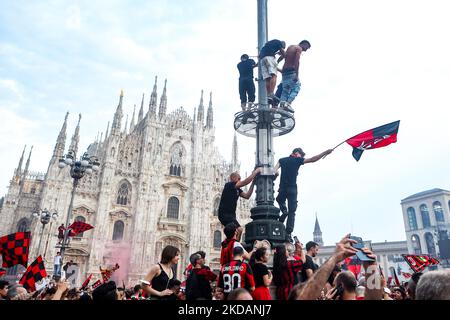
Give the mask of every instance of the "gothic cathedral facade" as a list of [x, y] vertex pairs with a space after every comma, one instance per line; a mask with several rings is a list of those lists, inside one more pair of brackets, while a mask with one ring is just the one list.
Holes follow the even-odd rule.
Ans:
[[[100, 170], [82, 178], [76, 190], [71, 221], [80, 220], [93, 225], [94, 229], [72, 238], [64, 261], [74, 260], [79, 266], [79, 282], [92, 273], [94, 278], [100, 278], [99, 266], [106, 267], [119, 263], [120, 267], [116, 280], [132, 285], [145, 276], [150, 266], [159, 261], [162, 249], [169, 244], [178, 247], [181, 252], [181, 258], [176, 270], [178, 278], [182, 280], [182, 272], [187, 265], [191, 253], [203, 249], [207, 254], [207, 260], [212, 270], [219, 270], [220, 244], [224, 238], [223, 229], [217, 217], [217, 209], [223, 187], [231, 172], [239, 169], [236, 136], [234, 138], [231, 163], [225, 161], [214, 144], [215, 136], [211, 96], [204, 120], [203, 91], [198, 109], [191, 118], [182, 107], [167, 114], [166, 82], [157, 108], [157, 82], [156, 78], [148, 108], [144, 116], [144, 96], [136, 122], [134, 113], [129, 127], [121, 128], [123, 113], [123, 92], [121, 93], [111, 128], [106, 130], [106, 134], [88, 146], [87, 154], [98, 157], [101, 164]], [[22, 171], [23, 154], [11, 181], [0, 212], [0, 235], [27, 230], [31, 231], [30, 261], [40, 254], [45, 258], [47, 271], [51, 274], [54, 256], [58, 250], [57, 227], [66, 221], [72, 190], [72, 180], [69, 173], [70, 168], [59, 169], [58, 164], [65, 151], [67, 118], [66, 114], [46, 174], [29, 172], [31, 151], [24, 169]], [[59, 213], [58, 219], [43, 227], [31, 214], [35, 210], [45, 208]], [[239, 200], [237, 212], [238, 220], [245, 224], [249, 221], [251, 203], [246, 200]], [[69, 150], [73, 150], [79, 158], [78, 148], [80, 120], [71, 139]]]

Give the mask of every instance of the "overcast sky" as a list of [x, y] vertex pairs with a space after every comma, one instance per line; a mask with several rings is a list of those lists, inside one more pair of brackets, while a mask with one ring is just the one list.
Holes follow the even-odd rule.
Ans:
[[[299, 199], [295, 232], [303, 242], [311, 240], [316, 211], [321, 226], [325, 243], [332, 244], [348, 232], [372, 241], [405, 240], [405, 235], [400, 201], [411, 194], [434, 188], [450, 189], [450, 137], [448, 126], [450, 115], [450, 48], [448, 37], [450, 26], [448, 1], [327, 1], [269, 0], [269, 39], [278, 38], [292, 45], [307, 38], [313, 47], [302, 55], [300, 68], [301, 92], [294, 103], [296, 127], [290, 134], [274, 139], [275, 159], [288, 155], [294, 147], [301, 146], [311, 157], [362, 131], [397, 120], [401, 120], [397, 143], [381, 149], [365, 151], [358, 163], [351, 157], [351, 147], [345, 144], [325, 159], [301, 168], [298, 179]], [[217, 144], [226, 159], [230, 161], [233, 132], [233, 116], [240, 108], [237, 86], [238, 73], [236, 67], [241, 54], [257, 55], [256, 0], [175, 1], [38, 1], [4, 0], [0, 14], [0, 153], [2, 167], [0, 174], [0, 194], [5, 194], [24, 145], [34, 146], [30, 170], [45, 172], [66, 111], [70, 111], [68, 131], [69, 140], [81, 112], [81, 149], [85, 149], [112, 119], [121, 89], [125, 91], [124, 110], [131, 117], [134, 103], [139, 107], [144, 92], [146, 109], [155, 76], [158, 76], [158, 99], [167, 77], [168, 113], [182, 106], [191, 114], [198, 105], [201, 90], [212, 91]], [[256, 140], [238, 135], [242, 174], [252, 172]]]

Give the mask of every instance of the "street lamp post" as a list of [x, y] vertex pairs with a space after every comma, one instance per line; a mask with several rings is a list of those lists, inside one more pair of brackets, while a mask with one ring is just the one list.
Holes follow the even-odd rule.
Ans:
[[56, 212], [51, 213], [51, 212], [46, 209], [42, 210], [38, 210], [32, 213], [33, 218], [39, 218], [42, 225], [41, 234], [37, 250], [37, 255], [39, 255], [41, 246], [42, 239], [44, 235], [44, 229], [45, 225], [49, 223], [51, 219], [57, 220], [55, 219], [58, 217], [58, 213]]
[[[258, 108], [240, 112], [235, 115], [234, 127], [237, 132], [246, 136], [256, 138], [256, 153], [255, 166], [264, 168], [262, 173], [256, 177], [256, 206], [250, 210], [252, 221], [246, 224], [245, 241], [249, 244], [253, 244], [255, 240], [268, 240], [272, 246], [279, 244], [284, 243], [286, 239], [286, 231], [283, 223], [278, 221], [279, 215], [279, 208], [275, 207], [274, 202], [274, 181], [275, 177], [273, 169], [274, 160], [273, 145], [273, 137], [284, 135], [292, 131], [295, 126], [295, 120], [292, 114], [288, 113], [281, 109], [271, 108], [268, 103], [265, 82], [262, 78], [261, 65], [262, 64], [258, 63]], [[268, 35], [267, 0], [257, 0], [258, 53], [267, 41]]]
[[71, 218], [74, 198], [77, 186], [78, 186], [79, 180], [85, 176], [85, 174], [92, 174], [92, 172], [99, 170], [100, 163], [97, 158], [86, 153], [77, 161], [75, 154], [71, 149], [63, 158], [60, 158], [58, 166], [61, 170], [67, 166], [71, 166], [70, 173], [73, 180], [71, 198], [67, 214], [66, 222], [65, 226], [66, 228], [63, 241], [61, 245], [61, 263], [63, 263], [65, 250], [68, 245], [68, 241], [70, 230], [68, 229]]

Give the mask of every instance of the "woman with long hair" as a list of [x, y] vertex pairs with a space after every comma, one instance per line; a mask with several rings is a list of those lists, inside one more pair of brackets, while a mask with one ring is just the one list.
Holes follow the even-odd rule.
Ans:
[[[295, 252], [301, 257], [300, 260], [297, 260], [292, 257], [294, 252], [290, 247], [287, 251], [286, 245], [280, 245], [276, 247], [276, 250], [274, 255], [273, 270], [273, 278], [276, 289], [277, 300], [288, 300], [288, 296], [294, 285], [298, 283], [298, 278], [297, 273], [301, 271], [303, 266], [304, 256], [300, 243], [296, 243], [296, 248]], [[289, 243], [288, 245], [289, 247], [294, 246]], [[291, 255], [288, 253], [291, 252]]]
[[255, 290], [251, 294], [254, 300], [272, 300], [270, 293], [269, 288], [268, 288], [272, 281], [272, 273], [268, 269], [266, 265], [269, 258], [269, 253], [266, 247], [259, 247], [252, 255], [250, 261], [250, 265], [252, 269], [255, 282]]
[[163, 250], [161, 255], [161, 259], [160, 263], [152, 266], [149, 271], [146, 277], [145, 276], [145, 281], [141, 281], [144, 290], [148, 296], [152, 299], [165, 300], [170, 299], [169, 296], [175, 293], [169, 289], [171, 281], [175, 280], [173, 268], [178, 262], [180, 256], [180, 250], [174, 246], [168, 245]]

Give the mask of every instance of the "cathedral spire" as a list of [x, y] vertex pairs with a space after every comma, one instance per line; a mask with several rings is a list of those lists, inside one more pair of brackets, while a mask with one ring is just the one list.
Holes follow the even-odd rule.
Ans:
[[203, 123], [204, 115], [203, 97], [203, 90], [201, 90], [201, 96], [199, 106], [198, 108], [197, 121]]
[[75, 131], [72, 137], [71, 143], [69, 147], [69, 153], [70, 151], [73, 153], [73, 157], [76, 158], [77, 153], [78, 149], [79, 137], [80, 124], [81, 118], [81, 114], [79, 114], [79, 118], [78, 123], [76, 127]]
[[111, 134], [116, 134], [120, 133], [121, 123], [121, 121], [123, 116], [122, 107], [124, 93], [123, 95], [123, 90], [121, 90], [121, 91], [119, 103], [115, 112], [111, 130]]
[[235, 131], [234, 136], [232, 148], [232, 161], [233, 171], [237, 170], [239, 166], [238, 155], [238, 148], [236, 132]]
[[210, 92], [210, 96], [209, 105], [207, 113], [206, 125], [208, 128], [212, 128], [213, 126], [213, 117], [212, 100], [212, 92]]
[[126, 116], [126, 120], [124, 129], [124, 133], [125, 135], [128, 134], [128, 130], [127, 132], [128, 126], [128, 113]]
[[323, 246], [322, 234], [318, 220], [317, 216], [317, 212], [316, 214], [316, 217], [314, 229], [313, 236], [313, 241], [319, 244], [319, 246]]
[[107, 139], [109, 132], [110, 121], [108, 121], [107, 127], [105, 135], [105, 141]]
[[66, 138], [67, 121], [69, 113], [70, 112], [67, 112], [61, 129], [57, 138], [53, 154], [53, 158], [58, 159], [62, 157], [64, 153]]
[[24, 179], [28, 173], [29, 169], [30, 162], [31, 156], [33, 149], [33, 145], [30, 150], [29, 154], [25, 167], [23, 174]]
[[143, 120], [143, 116], [144, 110], [143, 112], [144, 100], [144, 94], [143, 92], [142, 98], [141, 105], [138, 116], [138, 123], [141, 122], [142, 118]]
[[157, 98], [157, 76], [155, 76], [155, 82], [153, 88], [153, 90], [150, 97], [149, 107], [149, 111], [150, 115], [156, 114]]
[[18, 166], [15, 171], [15, 177], [16, 179], [20, 178], [21, 170], [22, 172], [22, 167], [26, 145], [25, 145], [21, 156], [19, 161]]
[[167, 106], [167, 100], [166, 91], [167, 79], [165, 79], [165, 82], [163, 92], [160, 101], [159, 112], [159, 116], [161, 119], [164, 115], [165, 117]]
[[193, 122], [195, 123], [196, 121], [196, 108], [194, 108]]
[[131, 133], [134, 129], [135, 125], [135, 115], [136, 103], [134, 106], [133, 113], [130, 125], [130, 131]]

